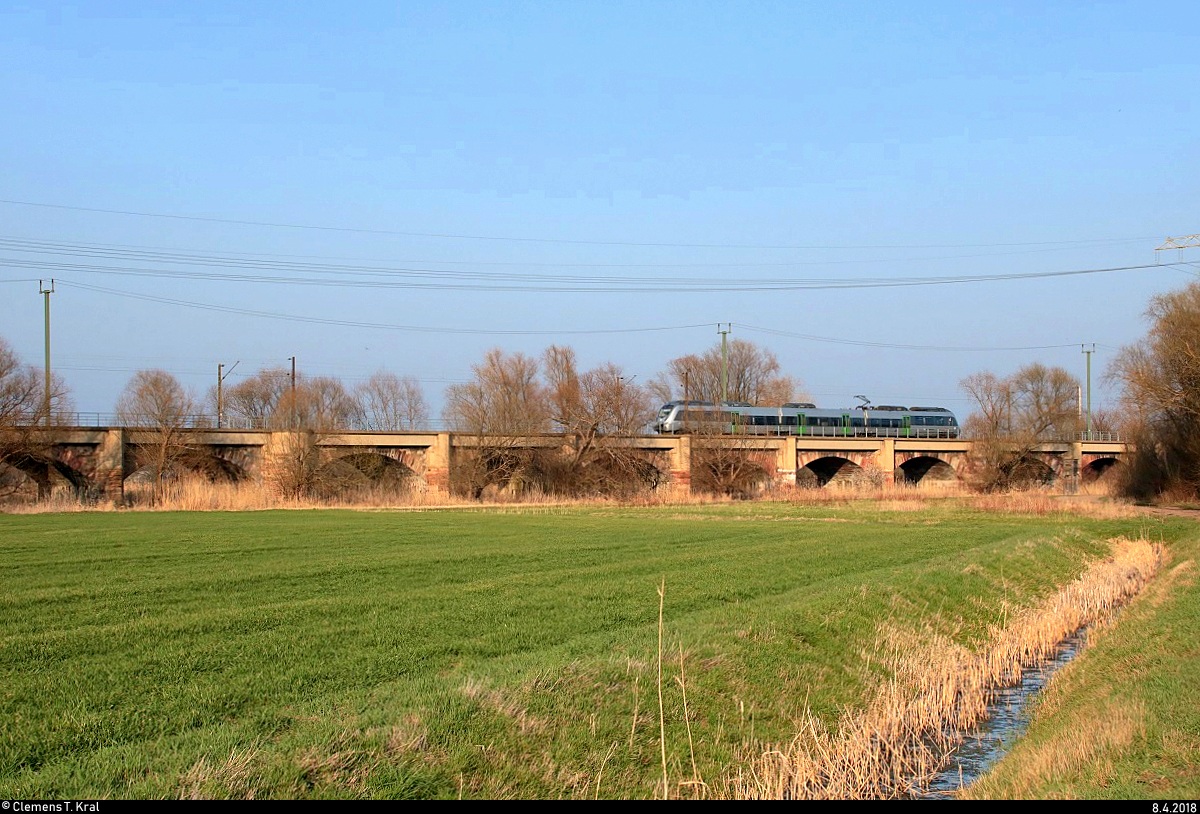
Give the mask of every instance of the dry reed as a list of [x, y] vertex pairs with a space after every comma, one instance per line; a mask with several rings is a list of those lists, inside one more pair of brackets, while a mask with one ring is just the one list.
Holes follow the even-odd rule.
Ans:
[[[0, 507], [2, 511], [24, 514], [83, 511], [243, 511], [302, 508], [404, 509], [409, 510], [463, 507], [493, 507], [519, 509], [534, 507], [590, 506], [614, 506], [635, 507], [742, 504], [746, 501], [722, 495], [678, 492], [670, 489], [626, 499], [595, 497], [571, 498], [534, 491], [520, 494], [496, 493], [478, 501], [415, 483], [410, 486], [370, 485], [327, 496], [298, 499], [284, 496], [270, 486], [259, 481], [220, 482], [197, 476], [170, 481], [159, 495], [150, 484], [131, 479], [127, 482], [123, 502], [82, 500], [68, 490], [56, 490], [47, 500], [12, 502]], [[1077, 514], [1103, 518], [1135, 517], [1142, 509], [1097, 493], [1065, 495], [1049, 490], [980, 495], [959, 484], [940, 484], [935, 487], [854, 482], [817, 488], [785, 486], [764, 490], [756, 499], [802, 506], [840, 507], [866, 504], [878, 511], [915, 513], [937, 506], [965, 506], [972, 510], [1045, 516]]]
[[[930, 644], [885, 656], [893, 675], [865, 710], [845, 715], [835, 732], [827, 729], [807, 710], [800, 731], [791, 742], [760, 754], [727, 783], [727, 792], [733, 799], [873, 799], [918, 797], [947, 762], [965, 733], [986, 717], [989, 699], [996, 689], [1017, 683], [1024, 668], [1046, 661], [1064, 639], [1080, 629], [1105, 622], [1153, 576], [1162, 562], [1162, 547], [1147, 541], [1114, 540], [1114, 556], [1092, 565], [1080, 579], [1065, 587], [1042, 605], [1016, 616], [1007, 627], [995, 626], [981, 652], [973, 652], [932, 631], [921, 631], [918, 639]], [[911, 632], [898, 639], [894, 630], [880, 629], [881, 641], [913, 641]]]

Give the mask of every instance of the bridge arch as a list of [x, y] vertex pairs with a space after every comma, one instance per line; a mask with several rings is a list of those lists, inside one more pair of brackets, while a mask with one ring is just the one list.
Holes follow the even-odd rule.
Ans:
[[1094, 482], [1108, 476], [1113, 468], [1120, 464], [1120, 460], [1114, 456], [1109, 457], [1098, 457], [1093, 459], [1083, 466], [1080, 473], [1084, 482]]
[[865, 471], [863, 467], [848, 458], [830, 455], [821, 457], [809, 462], [797, 471], [797, 486], [822, 487], [830, 485], [846, 485], [865, 477]]
[[332, 494], [343, 493], [368, 488], [392, 491], [407, 491], [421, 480], [414, 470], [397, 458], [377, 451], [360, 451], [331, 458], [318, 468], [316, 480], [320, 490]]
[[1006, 465], [1010, 483], [1015, 487], [1045, 485], [1052, 484], [1055, 480], [1056, 474], [1053, 466], [1039, 456], [1028, 454], [1009, 461]]
[[86, 474], [62, 460], [34, 453], [9, 455], [4, 463], [10, 470], [20, 473], [37, 487], [38, 500], [49, 498], [55, 488], [64, 484], [76, 495], [85, 494], [92, 485]]
[[211, 481], [222, 481], [234, 483], [245, 481], [250, 478], [250, 473], [240, 464], [214, 451], [208, 454], [199, 454], [186, 461], [186, 470], [202, 475]]
[[938, 457], [930, 455], [920, 455], [908, 459], [897, 467], [897, 482], [912, 485], [947, 485], [957, 482], [957, 473], [952, 465]]

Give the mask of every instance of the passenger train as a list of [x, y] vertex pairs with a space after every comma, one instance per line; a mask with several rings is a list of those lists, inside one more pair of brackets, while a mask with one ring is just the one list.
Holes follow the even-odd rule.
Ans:
[[812, 403], [789, 403], [776, 407], [754, 406], [740, 402], [724, 402], [720, 404], [694, 400], [669, 402], [660, 408], [654, 424], [656, 431], [663, 434], [706, 433], [758, 435], [779, 435], [916, 438], [958, 438], [959, 426], [954, 413], [943, 407], [909, 407], [885, 405], [874, 406], [864, 405], [841, 409], [818, 408]]

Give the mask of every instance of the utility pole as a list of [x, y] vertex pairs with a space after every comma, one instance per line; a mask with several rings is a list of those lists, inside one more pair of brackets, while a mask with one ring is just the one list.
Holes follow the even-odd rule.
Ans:
[[218, 364], [217, 399], [217, 428], [221, 429], [223, 418], [223, 381], [241, 361], [239, 359], [230, 369], [228, 373], [222, 373], [224, 366], [223, 364]]
[[1081, 345], [1082, 351], [1086, 356], [1086, 375], [1087, 389], [1086, 412], [1086, 433], [1085, 438], [1091, 441], [1092, 423], [1092, 398], [1091, 375], [1091, 357], [1095, 350], [1095, 343], [1092, 343], [1091, 350], [1087, 349], [1086, 345]]
[[293, 414], [293, 430], [299, 422], [298, 413], [298, 407], [296, 403], [296, 356], [290, 357], [291, 366], [290, 391], [291, 410]]
[[44, 367], [45, 375], [43, 405], [45, 416], [45, 423], [48, 428], [51, 424], [51, 343], [50, 312], [50, 295], [55, 291], [54, 279], [50, 279], [48, 289], [43, 280], [39, 280], [39, 289], [44, 298], [44, 336], [45, 352]]
[[[722, 406], [728, 399], [728, 359], [727, 336], [732, 328], [732, 323], [718, 323], [718, 332], [722, 337], [722, 359], [721, 398]], [[722, 324], [726, 326], [725, 329], [721, 329]]]

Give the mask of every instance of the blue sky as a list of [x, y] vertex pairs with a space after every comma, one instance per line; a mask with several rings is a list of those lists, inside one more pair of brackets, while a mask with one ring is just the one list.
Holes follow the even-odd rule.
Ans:
[[[1081, 345], [1092, 346], [1096, 409], [1114, 400], [1100, 374], [1117, 349], [1144, 336], [1147, 300], [1195, 279], [1200, 251], [1155, 253], [1166, 237], [1198, 233], [1200, 10], [1194, 3], [432, 3], [209, 4], [0, 4], [0, 96], [8, 113], [0, 134], [0, 334], [29, 362], [41, 365], [43, 322], [37, 279], [53, 277], [53, 366], [68, 379], [78, 410], [108, 412], [134, 370], [164, 367], [199, 393], [214, 383], [218, 364], [239, 365], [229, 381], [296, 356], [300, 371], [357, 382], [380, 368], [420, 378], [436, 412], [447, 384], [465, 379], [490, 346], [536, 354], [549, 343], [573, 345], [585, 367], [611, 361], [645, 381], [670, 359], [717, 344], [719, 322], [773, 352], [816, 402], [839, 407], [866, 393], [875, 403], [942, 404], [968, 412], [960, 379], [983, 369], [1004, 375], [1035, 360], [1085, 375]], [[1068, 276], [1061, 272], [1154, 266]]]

